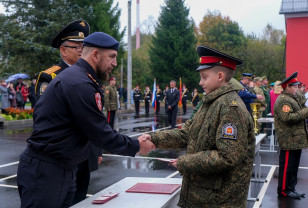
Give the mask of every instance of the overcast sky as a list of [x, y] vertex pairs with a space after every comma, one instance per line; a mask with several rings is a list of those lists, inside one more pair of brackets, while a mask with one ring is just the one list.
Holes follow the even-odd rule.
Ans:
[[[269, 23], [275, 28], [285, 30], [285, 26], [284, 15], [279, 14], [280, 5], [282, 0], [185, 0], [186, 5], [190, 10], [190, 17], [192, 17], [197, 25], [201, 22], [208, 9], [209, 11], [219, 10], [223, 16], [229, 16], [232, 20], [237, 22], [244, 32], [245, 34], [254, 33], [257, 35], [261, 34], [267, 23]], [[160, 15], [161, 7], [166, 0], [140, 0], [140, 23], [142, 24], [149, 16], [153, 16], [156, 21]], [[124, 28], [127, 24], [127, 10], [128, 0], [113, 0], [119, 3], [119, 7], [122, 11], [121, 22], [121, 27]], [[132, 0], [132, 33], [134, 33], [136, 29], [136, 0]], [[0, 5], [0, 12], [4, 12], [2, 5]]]
[[[185, 0], [185, 4], [190, 10], [190, 17], [192, 17], [197, 25], [201, 22], [208, 9], [209, 11], [219, 10], [223, 16], [229, 16], [232, 21], [236, 21], [243, 30], [245, 34], [255, 33], [256, 35], [260, 35], [267, 24], [268, 23], [272, 25], [275, 29], [281, 29], [285, 31], [285, 26], [284, 15], [279, 15], [280, 6], [282, 0]], [[160, 7], [164, 4], [165, 0], [140, 0], [140, 24], [151, 15], [157, 20], [161, 11]], [[121, 23], [121, 28], [127, 26], [127, 10], [128, 0], [114, 0], [119, 3], [119, 6], [122, 10]], [[132, 33], [134, 33], [136, 29], [136, 0], [132, 0]]]

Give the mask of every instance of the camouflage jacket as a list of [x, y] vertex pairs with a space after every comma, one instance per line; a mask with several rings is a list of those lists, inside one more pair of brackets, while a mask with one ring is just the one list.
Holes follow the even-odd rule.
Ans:
[[262, 100], [258, 99], [257, 98], [255, 102], [260, 103], [261, 103], [261, 106], [260, 111], [264, 111], [266, 106], [266, 103], [265, 96], [262, 89], [259, 87], [255, 86], [254, 89], [254, 90], [257, 96], [259, 94], [263, 96], [263, 99]]
[[308, 108], [303, 108], [297, 99], [296, 101], [296, 96], [287, 92], [282, 92], [280, 96], [277, 99], [274, 108], [274, 121], [276, 133], [280, 148], [283, 150], [294, 150], [306, 148], [308, 147], [307, 133], [306, 128], [305, 122], [305, 118], [308, 118]]
[[296, 94], [297, 98], [297, 99], [303, 107], [306, 107], [305, 104], [307, 100], [304, 93], [302, 91], [298, 90]]
[[109, 110], [114, 111], [118, 110], [117, 94], [117, 90], [115, 86], [114, 87], [110, 86], [107, 86], [104, 91], [104, 102], [105, 110], [111, 109]]
[[220, 88], [209, 94], [203, 97], [202, 105], [192, 119], [189, 120], [179, 129], [160, 131], [151, 134], [152, 142], [159, 148], [187, 148], [187, 154], [179, 157], [177, 165], [179, 172], [183, 175], [183, 179], [179, 204], [180, 207], [196, 207], [201, 208], [205, 207], [218, 208], [231, 207], [242, 208], [246, 208], [246, 203], [254, 156], [255, 140], [253, 129], [253, 122], [251, 117], [244, 104], [232, 86], [228, 85]]

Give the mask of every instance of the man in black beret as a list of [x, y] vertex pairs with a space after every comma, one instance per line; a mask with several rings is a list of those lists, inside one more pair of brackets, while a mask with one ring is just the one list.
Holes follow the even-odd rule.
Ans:
[[[60, 63], [48, 69], [41, 72], [38, 77], [35, 88], [35, 97], [37, 101], [43, 93], [48, 85], [57, 75], [70, 66], [76, 63], [81, 56], [83, 48], [83, 42], [84, 38], [88, 36], [90, 31], [90, 26], [86, 21], [82, 20], [77, 20], [70, 23], [61, 29], [53, 38], [51, 42], [51, 46], [60, 50], [61, 57], [62, 59]], [[82, 162], [83, 163], [78, 164], [76, 182], [76, 192], [74, 200], [74, 204], [86, 198], [90, 177], [90, 172], [98, 169], [98, 165], [102, 162], [102, 151], [97, 147], [91, 144], [91, 150], [89, 155], [89, 159]]]
[[98, 32], [90, 35], [84, 39], [84, 48], [80, 59], [73, 65], [69, 67], [54, 78], [49, 84], [41, 98], [37, 102], [34, 113], [33, 130], [32, 134], [27, 141], [28, 143], [27, 147], [20, 158], [17, 181], [21, 202], [21, 207], [68, 207], [72, 205], [76, 189], [76, 173], [77, 165], [88, 159], [92, 143], [97, 146], [114, 154], [119, 154], [133, 156], [138, 152], [141, 154], [146, 154], [156, 147], [149, 141], [143, 141], [142, 138], [135, 139], [121, 134], [112, 129], [102, 111], [102, 97], [101, 84], [100, 80], [107, 80], [113, 68], [117, 66], [117, 50], [120, 44], [114, 38], [104, 33]]

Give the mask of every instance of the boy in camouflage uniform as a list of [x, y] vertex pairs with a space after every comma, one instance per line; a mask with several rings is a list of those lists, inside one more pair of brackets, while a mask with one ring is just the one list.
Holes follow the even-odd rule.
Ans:
[[197, 50], [200, 57], [200, 65], [197, 70], [200, 74], [201, 78], [200, 85], [206, 93], [197, 112], [192, 119], [188, 120], [180, 129], [166, 130], [144, 135], [144, 139], [149, 139], [159, 148], [187, 148], [187, 154], [175, 159], [171, 163], [183, 175], [183, 179], [180, 198], [178, 206], [183, 207], [196, 207], [201, 208], [205, 207], [218, 208], [227, 207], [246, 208], [246, 203], [254, 156], [255, 140], [253, 129], [253, 121], [243, 102], [232, 85], [229, 82], [234, 73], [236, 66], [242, 64], [242, 61], [238, 59], [205, 46], [199, 46]]
[[302, 106], [299, 100], [297, 100], [296, 93], [298, 90], [297, 72], [296, 72], [280, 83], [284, 90], [277, 99], [274, 108], [274, 122], [280, 149], [279, 162], [279, 175], [277, 192], [279, 196], [299, 199], [305, 195], [296, 192], [295, 187], [297, 183], [297, 175], [302, 149], [303, 149], [308, 147], [308, 140], [305, 122], [305, 119], [308, 118], [308, 109]]

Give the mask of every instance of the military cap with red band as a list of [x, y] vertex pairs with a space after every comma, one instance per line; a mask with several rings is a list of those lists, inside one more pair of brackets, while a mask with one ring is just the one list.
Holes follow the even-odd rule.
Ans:
[[116, 80], [116, 78], [113, 74], [109, 79], [109, 81]]
[[298, 72], [294, 72], [293, 74], [288, 77], [279, 84], [280, 85], [284, 88], [288, 86], [286, 85], [292, 86], [301, 84], [300, 83], [299, 81], [298, 83], [297, 76]]
[[239, 59], [226, 54], [206, 46], [198, 46], [197, 49], [198, 54], [200, 58], [199, 62], [200, 64], [200, 66], [195, 70], [198, 71], [204, 69], [210, 68], [220, 65], [220, 66], [224, 66], [233, 70], [236, 70], [236, 66], [240, 65], [244, 62], [243, 61]]

